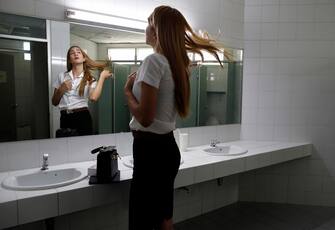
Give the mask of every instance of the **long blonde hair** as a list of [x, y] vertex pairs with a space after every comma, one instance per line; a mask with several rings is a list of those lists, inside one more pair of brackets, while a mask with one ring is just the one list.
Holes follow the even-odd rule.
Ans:
[[203, 58], [202, 50], [206, 50], [216, 58], [222, 67], [222, 63], [217, 53], [222, 51], [212, 43], [215, 41], [198, 36], [192, 29], [182, 14], [176, 9], [166, 6], [160, 6], [155, 8], [153, 12], [148, 18], [149, 24], [153, 26], [155, 30], [158, 44], [157, 45], [169, 62], [175, 86], [175, 103], [178, 114], [182, 117], [186, 117], [189, 111], [190, 95], [190, 83], [189, 79], [190, 75], [189, 70], [190, 61], [186, 51], [198, 53]]
[[80, 50], [82, 54], [85, 59], [83, 66], [84, 75], [80, 83], [79, 88], [79, 95], [82, 96], [84, 95], [84, 91], [85, 87], [87, 84], [88, 83], [90, 84], [94, 82], [95, 80], [91, 72], [91, 70], [95, 70], [97, 69], [101, 70], [105, 68], [107, 65], [107, 63], [99, 63], [92, 60], [80, 47], [75, 45], [76, 46], [72, 46], [68, 49], [67, 56], [67, 70], [69, 73], [72, 69], [72, 64], [70, 61], [70, 55], [71, 49], [76, 48], [80, 49]]

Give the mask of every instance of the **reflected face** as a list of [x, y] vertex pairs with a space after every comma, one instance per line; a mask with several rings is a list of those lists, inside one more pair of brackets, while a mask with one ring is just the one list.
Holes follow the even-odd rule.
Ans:
[[70, 60], [71, 64], [82, 64], [85, 60], [85, 59], [82, 52], [81, 53], [81, 49], [78, 47], [75, 47], [71, 48], [71, 49], [69, 53], [70, 55]]

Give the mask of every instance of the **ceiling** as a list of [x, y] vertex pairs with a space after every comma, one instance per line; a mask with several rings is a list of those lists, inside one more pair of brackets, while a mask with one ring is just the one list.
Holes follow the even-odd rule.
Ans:
[[70, 32], [75, 35], [86, 39], [96, 43], [145, 43], [145, 34], [142, 34], [129, 31], [122, 31], [104, 27], [97, 27], [79, 24], [72, 24], [71, 22], [70, 27]]

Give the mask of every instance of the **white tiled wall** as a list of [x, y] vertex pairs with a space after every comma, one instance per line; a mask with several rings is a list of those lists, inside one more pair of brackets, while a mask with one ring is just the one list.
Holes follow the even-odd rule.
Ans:
[[[0, 172], [40, 167], [42, 161], [42, 157], [45, 153], [49, 154], [49, 162], [50, 166], [55, 165], [73, 162], [88, 161], [96, 159], [96, 155], [91, 155], [91, 150], [100, 146], [116, 145], [118, 152], [121, 156], [132, 154], [132, 134], [128, 132], [129, 133], [121, 133], [87, 136], [63, 138], [34, 140], [4, 143], [0, 143]], [[238, 140], [240, 135], [240, 127], [239, 123], [234, 125], [208, 126], [179, 129], [181, 133], [189, 133], [189, 146], [194, 146], [198, 145], [209, 144], [211, 139], [217, 139], [223, 142]], [[178, 132], [175, 130], [175, 136], [178, 144]]]
[[335, 1], [280, 0], [270, 1], [265, 0], [251, 1], [247, 0], [245, 4], [245, 56], [241, 134], [243, 139], [290, 141], [309, 141], [314, 144], [315, 150], [313, 156], [307, 160], [296, 161], [281, 165], [289, 171], [281, 170], [275, 172], [272, 166], [267, 171], [260, 170], [243, 175], [252, 179], [257, 185], [257, 196], [253, 196], [253, 185], [249, 179], [241, 180], [240, 193], [240, 199], [325, 205], [334, 205], [335, 191], [326, 189], [334, 186], [335, 167], [333, 163], [335, 158], [334, 145], [335, 89]]
[[57, 194], [47, 194], [49, 195], [45, 195], [30, 199], [24, 199], [20, 200], [17, 202], [18, 208], [18, 223], [21, 224], [29, 223], [33, 221], [36, 221], [36, 218], [34, 218], [34, 215], [38, 216], [40, 220], [46, 219], [58, 215], [58, 213], [52, 210], [57, 210], [58, 202], [57, 198]]
[[0, 206], [0, 211], [2, 215], [0, 219], [0, 225], [5, 228], [8, 227], [10, 227], [17, 224], [18, 223], [17, 216], [17, 202], [15, 201], [11, 201], [5, 203]]

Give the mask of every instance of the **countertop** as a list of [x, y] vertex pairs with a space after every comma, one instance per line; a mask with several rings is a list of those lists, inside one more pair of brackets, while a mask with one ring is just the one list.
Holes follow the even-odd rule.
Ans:
[[[67, 186], [50, 189], [30, 191], [16, 191], [10, 190], [0, 187], [0, 212], [3, 213], [0, 218], [0, 228], [9, 227], [78, 211], [112, 202], [117, 199], [127, 199], [122, 191], [129, 188], [129, 183], [127, 183], [132, 177], [132, 169], [125, 167], [120, 159], [119, 163], [120, 177], [121, 182], [104, 185], [88, 185], [88, 178], [73, 184]], [[312, 144], [305, 142], [272, 142], [246, 141], [239, 141], [227, 142], [223, 144], [240, 146], [248, 150], [247, 154], [232, 156], [215, 156], [209, 155], [202, 150], [209, 145], [190, 147], [186, 151], [181, 153], [184, 162], [180, 167], [175, 183], [175, 188], [189, 185], [255, 169], [308, 156], [312, 154]], [[85, 162], [70, 163], [61, 165], [49, 166], [50, 169], [54, 169], [66, 167], [74, 167], [87, 168], [95, 164], [95, 161], [87, 161]], [[8, 176], [21, 174], [39, 170], [39, 168], [32, 169], [4, 172], [0, 173], [0, 182]]]

